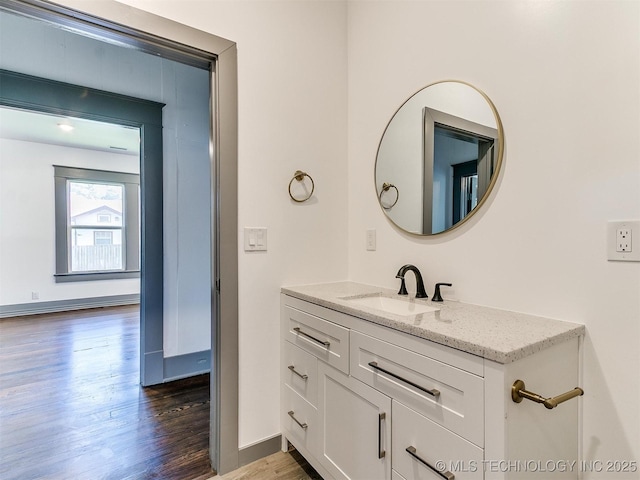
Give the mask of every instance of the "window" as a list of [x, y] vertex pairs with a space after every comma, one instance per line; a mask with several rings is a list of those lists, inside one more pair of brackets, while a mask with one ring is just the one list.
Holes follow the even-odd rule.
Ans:
[[56, 218], [56, 281], [61, 282], [126, 278], [139, 276], [140, 255], [139, 240], [139, 175], [135, 174], [55, 166]]
[[[94, 231], [94, 246], [103, 245], [114, 245], [113, 240], [113, 231]], [[121, 254], [116, 255], [117, 260], [121, 260]], [[116, 266], [112, 268], [121, 268]]]

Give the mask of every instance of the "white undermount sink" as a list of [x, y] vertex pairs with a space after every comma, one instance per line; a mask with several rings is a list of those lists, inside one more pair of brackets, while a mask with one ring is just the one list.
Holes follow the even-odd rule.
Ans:
[[347, 301], [356, 305], [372, 308], [396, 315], [413, 315], [430, 312], [439, 311], [439, 307], [434, 307], [413, 301], [387, 297], [376, 294], [370, 296], [343, 298]]

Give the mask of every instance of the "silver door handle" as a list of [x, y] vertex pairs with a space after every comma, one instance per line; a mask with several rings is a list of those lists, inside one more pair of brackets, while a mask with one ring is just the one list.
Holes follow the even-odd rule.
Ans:
[[443, 472], [434, 467], [427, 462], [419, 456], [416, 452], [416, 448], [412, 446], [406, 447], [406, 452], [437, 474], [446, 480], [454, 480], [456, 475], [447, 470]]
[[288, 368], [290, 370], [295, 374], [301, 378], [306, 381], [308, 379], [308, 375], [304, 374], [302, 374], [296, 371], [294, 365], [289, 365]]
[[401, 377], [398, 375], [378, 366], [377, 362], [372, 361], [368, 363], [369, 366], [375, 369], [383, 372], [390, 376], [410, 385], [436, 398], [438, 398], [440, 394], [440, 391], [436, 389], [427, 389], [411, 381]]
[[327, 348], [329, 348], [330, 344], [330, 342], [321, 340], [307, 333], [303, 332], [300, 328], [301, 327], [294, 327], [293, 330], [297, 333], [302, 335], [322, 345]]
[[294, 411], [289, 411], [288, 414], [301, 428], [305, 430], [308, 428], [308, 424], [306, 423], [302, 423], [296, 419], [294, 415]]

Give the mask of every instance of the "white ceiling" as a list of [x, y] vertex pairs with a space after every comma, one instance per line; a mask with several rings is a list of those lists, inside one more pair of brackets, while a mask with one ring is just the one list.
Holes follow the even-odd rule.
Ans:
[[[139, 156], [140, 144], [140, 137], [138, 128], [76, 118], [58, 116], [22, 110], [0, 107], [0, 138], [4, 138], [102, 151]], [[74, 126], [73, 131], [65, 132], [60, 128], [59, 123]]]

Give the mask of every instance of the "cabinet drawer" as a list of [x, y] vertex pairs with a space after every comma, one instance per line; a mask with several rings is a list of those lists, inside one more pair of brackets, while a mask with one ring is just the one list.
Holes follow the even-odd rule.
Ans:
[[283, 309], [283, 330], [285, 339], [345, 373], [349, 373], [349, 329], [340, 326], [286, 305]]
[[392, 449], [393, 469], [408, 480], [442, 480], [443, 476], [437, 473], [434, 469], [446, 475], [446, 470], [455, 476], [455, 480], [481, 480], [483, 476], [483, 450], [425, 417], [393, 400], [392, 405]]
[[282, 380], [285, 385], [289, 387], [313, 405], [317, 406], [317, 359], [308, 353], [287, 341], [283, 341], [282, 364]]
[[482, 378], [420, 354], [354, 331], [351, 335], [351, 375], [368, 384], [481, 447], [484, 445], [484, 382]]
[[285, 436], [296, 446], [302, 446], [315, 455], [317, 450], [317, 446], [319, 427], [317, 419], [318, 417], [316, 408], [305, 400], [288, 386], [282, 384], [281, 413], [281, 423]]

